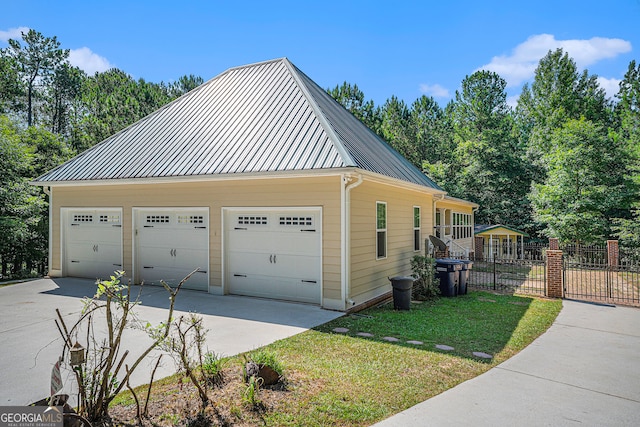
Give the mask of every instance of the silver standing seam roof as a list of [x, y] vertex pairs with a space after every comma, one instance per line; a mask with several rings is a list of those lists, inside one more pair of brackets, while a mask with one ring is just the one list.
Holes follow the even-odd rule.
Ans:
[[354, 167], [438, 190], [443, 190], [363, 124], [286, 58], [233, 68], [226, 71], [35, 180], [34, 184], [44, 185], [62, 182], [197, 176], [342, 168]]

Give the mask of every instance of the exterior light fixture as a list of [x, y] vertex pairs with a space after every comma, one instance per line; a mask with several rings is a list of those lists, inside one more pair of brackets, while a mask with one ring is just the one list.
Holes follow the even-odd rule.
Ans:
[[85, 363], [85, 348], [80, 344], [77, 341], [70, 350], [70, 366], [77, 367]]

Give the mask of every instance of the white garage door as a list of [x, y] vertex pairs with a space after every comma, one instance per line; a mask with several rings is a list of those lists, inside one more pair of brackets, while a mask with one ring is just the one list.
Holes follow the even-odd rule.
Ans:
[[138, 282], [157, 284], [162, 280], [175, 287], [184, 277], [197, 268], [200, 269], [182, 286], [189, 289], [208, 290], [209, 277], [208, 273], [209, 267], [208, 245], [209, 237], [209, 216], [207, 208], [173, 209], [166, 209], [135, 209], [136, 278]]
[[78, 209], [62, 208], [62, 216], [64, 223], [64, 263], [66, 276], [100, 279], [108, 279], [117, 270], [122, 270], [122, 209]]
[[230, 293], [319, 304], [321, 295], [321, 210], [317, 208], [281, 209], [268, 208], [263, 210], [242, 210], [230, 209], [226, 211], [225, 218], [226, 244], [225, 248], [226, 272], [226, 283]]

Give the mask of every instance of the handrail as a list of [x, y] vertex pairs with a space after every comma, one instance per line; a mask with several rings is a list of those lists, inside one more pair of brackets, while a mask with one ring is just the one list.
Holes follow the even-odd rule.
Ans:
[[463, 247], [457, 243], [451, 238], [449, 238], [447, 242], [447, 244], [449, 244], [457, 246], [465, 255], [467, 258], [469, 255], [469, 249], [464, 247]]

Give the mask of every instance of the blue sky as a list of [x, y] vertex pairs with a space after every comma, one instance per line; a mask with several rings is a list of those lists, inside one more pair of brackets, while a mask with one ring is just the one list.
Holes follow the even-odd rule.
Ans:
[[132, 0], [90, 1], [21, 1], [4, 1], [0, 10], [0, 48], [7, 47], [7, 38], [20, 38], [20, 31], [31, 27], [47, 36], [57, 36], [63, 48], [71, 49], [70, 62], [90, 73], [116, 67], [135, 77], [155, 82], [172, 81], [185, 74], [196, 74], [207, 80], [231, 67], [285, 56], [321, 86], [332, 87], [345, 81], [357, 84], [369, 99], [380, 105], [393, 94], [409, 104], [423, 94], [432, 95], [444, 106], [454, 95], [464, 77], [481, 68], [494, 70], [507, 80], [510, 103], [514, 102], [524, 82], [531, 81], [538, 60], [550, 49], [563, 46], [575, 59], [579, 67], [599, 76], [608, 94], [614, 93], [631, 60], [640, 61], [640, 0], [578, 1], [450, 1], [446, 2], [410, 1], [277, 1], [138, 1]]

